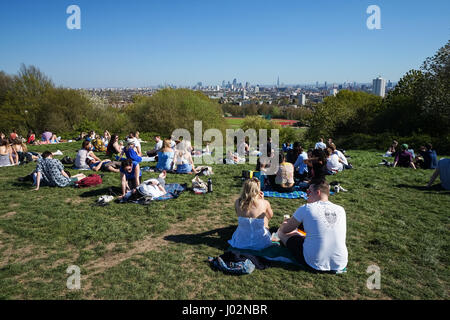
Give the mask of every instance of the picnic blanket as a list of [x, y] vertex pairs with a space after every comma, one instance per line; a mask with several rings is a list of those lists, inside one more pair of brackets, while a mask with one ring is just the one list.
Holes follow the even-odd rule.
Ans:
[[[287, 193], [282, 193], [275, 191], [273, 191], [267, 188], [263, 192], [265, 197], [285, 198], [288, 199], [299, 199], [301, 198], [307, 200], [308, 198], [307, 193], [303, 191], [301, 191], [302, 187], [303, 186], [294, 186], [295, 190], [293, 192]], [[330, 191], [330, 195], [334, 195], [334, 192]]]
[[172, 199], [176, 199], [181, 193], [187, 189], [187, 185], [185, 184], [171, 183], [173, 184], [166, 184], [165, 186], [166, 194], [162, 196], [157, 198], [143, 197], [135, 201], [131, 201], [129, 202], [146, 205], [150, 203], [152, 201], [162, 201]]

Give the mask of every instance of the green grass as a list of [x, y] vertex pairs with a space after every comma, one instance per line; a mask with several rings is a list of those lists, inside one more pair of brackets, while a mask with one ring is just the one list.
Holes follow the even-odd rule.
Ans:
[[[0, 169], [0, 286], [0, 298], [7, 299], [291, 299], [449, 299], [449, 232], [450, 192], [437, 189], [425, 190], [419, 188], [426, 184], [433, 171], [378, 167], [381, 152], [349, 150], [355, 168], [330, 177], [329, 181], [337, 180], [349, 191], [332, 196], [331, 201], [343, 206], [347, 214], [347, 245], [349, 253], [348, 273], [341, 275], [322, 275], [314, 274], [283, 264], [264, 270], [257, 270], [246, 276], [236, 277], [213, 271], [207, 263], [207, 257], [222, 254], [237, 224], [232, 202], [239, 193], [242, 182], [239, 177], [242, 169], [252, 169], [251, 165], [240, 166], [214, 165], [214, 190], [212, 194], [201, 195], [185, 192], [178, 199], [152, 203], [148, 206], [113, 203], [105, 207], [92, 206], [99, 196], [107, 193], [110, 186], [119, 187], [119, 174], [106, 173], [102, 185], [86, 189], [42, 187], [38, 192], [32, 191], [31, 184], [17, 182], [16, 178], [27, 174], [34, 169], [34, 164]], [[268, 198], [276, 215], [270, 222], [270, 228], [278, 228], [284, 214], [291, 214], [306, 201]], [[377, 264], [381, 269], [381, 290], [370, 290], [366, 288], [367, 266]], [[66, 289], [67, 267], [74, 264], [81, 268], [81, 290]], [[73, 158], [79, 143], [32, 147], [38, 151], [59, 149]], [[190, 183], [191, 175], [169, 175], [166, 182]], [[155, 177], [156, 173], [146, 172], [144, 178]]]

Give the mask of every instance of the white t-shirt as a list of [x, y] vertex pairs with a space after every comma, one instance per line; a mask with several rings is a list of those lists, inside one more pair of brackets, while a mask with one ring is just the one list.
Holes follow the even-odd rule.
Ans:
[[346, 267], [348, 260], [348, 253], [346, 245], [346, 214], [344, 208], [328, 201], [319, 201], [306, 204], [297, 209], [293, 216], [298, 221], [303, 224], [306, 235], [303, 245], [303, 254], [306, 262], [314, 269], [323, 271], [340, 270]]
[[165, 194], [166, 192], [161, 190], [158, 185], [151, 184], [147, 184], [155, 181], [158, 182], [156, 179], [150, 179], [145, 181], [145, 182], [138, 186], [138, 189], [141, 194], [151, 197], [152, 199], [157, 198]]
[[161, 149], [162, 149], [163, 145], [163, 141], [161, 140], [159, 140], [155, 145], [154, 150], [157, 151]]
[[89, 169], [91, 168], [87, 165], [86, 160], [88, 156], [89, 151], [85, 149], [80, 149], [77, 153], [76, 158], [74, 164], [76, 168], [81, 169]]
[[342, 171], [343, 170], [343, 166], [342, 163], [339, 162], [339, 158], [337, 154], [332, 154], [327, 160], [327, 169], [334, 172]]
[[345, 165], [348, 165], [348, 161], [344, 154], [340, 151], [339, 150], [335, 150], [334, 152], [338, 157], [338, 158], [342, 160]]
[[140, 139], [138, 139], [134, 137], [135, 138], [130, 138], [126, 141], [131, 142], [133, 142], [138, 149], [141, 150], [141, 144], [139, 140]]
[[243, 142], [237, 147], [237, 151], [238, 155], [244, 157], [246, 154], [246, 148], [248, 148], [247, 144], [244, 142]]

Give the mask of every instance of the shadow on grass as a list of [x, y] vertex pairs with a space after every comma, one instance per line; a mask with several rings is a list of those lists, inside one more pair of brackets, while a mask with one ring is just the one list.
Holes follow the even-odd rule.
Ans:
[[106, 194], [116, 196], [121, 194], [122, 192], [121, 188], [119, 187], [114, 186], [110, 187], [107, 187], [99, 189], [87, 191], [81, 194], [80, 193], [80, 197], [86, 198], [89, 197], [98, 197]]
[[450, 190], [447, 190], [443, 188], [440, 184], [436, 184], [428, 188], [428, 187], [421, 185], [413, 185], [401, 184], [397, 184], [396, 187], [401, 188], [415, 189], [421, 191], [429, 191], [425, 193], [443, 194], [447, 195], [450, 194]]

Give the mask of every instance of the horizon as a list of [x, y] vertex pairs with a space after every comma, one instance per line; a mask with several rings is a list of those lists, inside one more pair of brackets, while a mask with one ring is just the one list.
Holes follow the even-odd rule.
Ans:
[[[36, 66], [58, 86], [87, 89], [100, 88], [150, 88], [168, 84], [180, 87], [192, 87], [199, 81], [208, 86], [215, 86], [236, 79], [240, 82], [266, 87], [276, 85], [278, 76], [285, 86], [324, 84], [325, 80], [329, 85], [347, 83], [369, 84], [378, 76], [395, 83], [411, 69], [419, 69], [425, 59], [434, 55], [448, 41], [450, 2], [441, 0], [435, 1], [432, 6], [424, 6], [422, 1], [398, 1], [394, 3], [384, 0], [371, 1], [361, 0], [337, 1], [323, 0], [313, 4], [307, 1], [288, 1], [273, 3], [255, 1], [218, 3], [201, 1], [161, 3], [150, 1], [44, 1], [37, 3], [29, 0], [0, 4], [0, 29], [4, 50], [0, 51], [0, 69], [9, 74], [16, 74], [22, 64]], [[381, 29], [370, 30], [365, 24], [370, 16], [365, 10], [374, 3], [380, 7]], [[79, 5], [81, 29], [68, 30], [67, 21], [72, 14], [65, 12], [70, 5]]]

